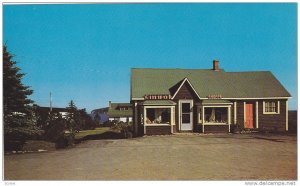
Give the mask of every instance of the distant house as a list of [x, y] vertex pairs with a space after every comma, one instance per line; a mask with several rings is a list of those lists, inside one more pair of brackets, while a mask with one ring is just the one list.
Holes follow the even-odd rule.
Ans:
[[52, 108], [48, 107], [37, 107], [37, 112], [38, 110], [39, 114], [47, 115], [51, 112], [50, 111], [53, 113], [58, 113], [63, 117], [61, 118], [65, 118], [66, 117], [68, 112], [67, 108], [63, 108], [53, 107]]
[[102, 108], [96, 109], [91, 111], [91, 115], [92, 117], [95, 121], [99, 121], [100, 124], [102, 124], [108, 121], [109, 119], [107, 115], [107, 114], [109, 107], [104, 107], [106, 108]]
[[127, 122], [131, 122], [132, 120], [133, 114], [132, 105], [129, 103], [111, 103], [111, 101], [109, 101], [109, 105], [107, 115], [109, 119], [109, 121], [114, 121], [112, 120]]
[[109, 106], [107, 107], [96, 109], [91, 112], [91, 114], [94, 120], [99, 120], [101, 124], [102, 124], [108, 121], [112, 121], [117, 120], [115, 121], [131, 122], [132, 120], [133, 114], [132, 105], [129, 103], [112, 103], [110, 100], [109, 102]]

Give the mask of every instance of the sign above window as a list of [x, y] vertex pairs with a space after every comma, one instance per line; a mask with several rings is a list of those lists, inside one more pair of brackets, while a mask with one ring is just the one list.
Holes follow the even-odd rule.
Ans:
[[210, 99], [222, 99], [222, 95], [220, 94], [214, 94], [212, 95], [208, 95], [207, 98]]
[[171, 96], [167, 94], [148, 94], [150, 95], [145, 95], [144, 98], [146, 100], [170, 100], [171, 98]]

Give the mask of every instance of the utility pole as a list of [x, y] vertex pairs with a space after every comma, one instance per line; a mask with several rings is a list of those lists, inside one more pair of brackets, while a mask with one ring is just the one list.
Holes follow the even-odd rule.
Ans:
[[50, 112], [52, 112], [52, 95], [50, 91]]

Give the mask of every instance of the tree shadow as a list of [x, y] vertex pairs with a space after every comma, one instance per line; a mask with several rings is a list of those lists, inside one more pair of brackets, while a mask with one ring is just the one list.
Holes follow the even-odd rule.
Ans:
[[108, 131], [106, 132], [105, 132], [101, 134], [88, 135], [84, 137], [79, 139], [75, 139], [75, 142], [76, 144], [82, 142], [80, 141], [93, 140], [110, 139], [124, 139], [124, 135], [123, 134], [119, 132]]

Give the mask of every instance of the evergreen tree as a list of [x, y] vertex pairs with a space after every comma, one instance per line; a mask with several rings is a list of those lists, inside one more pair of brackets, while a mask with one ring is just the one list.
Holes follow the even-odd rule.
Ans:
[[67, 124], [67, 130], [69, 131], [70, 135], [70, 140], [69, 138], [70, 143], [74, 143], [75, 135], [78, 130], [80, 122], [80, 118], [79, 113], [75, 104], [73, 100], [71, 100], [67, 108], [68, 112], [66, 116]]
[[[34, 111], [34, 107], [29, 105], [29, 104], [34, 102], [27, 97], [33, 93], [33, 91], [29, 89], [29, 87], [22, 84], [22, 78], [24, 74], [19, 72], [21, 69], [16, 66], [16, 62], [12, 60], [13, 56], [7, 51], [7, 47], [3, 45], [3, 98], [4, 120], [4, 135], [5, 149], [15, 150], [20, 148], [25, 141], [27, 139], [37, 135], [40, 135], [42, 131], [36, 126], [37, 122], [37, 117]], [[14, 144], [17, 140], [19, 145]]]
[[79, 110], [80, 120], [80, 130], [84, 130], [95, 129], [96, 125], [96, 123], [91, 117], [88, 113], [87, 115], [86, 109], [81, 109]]
[[29, 87], [22, 84], [22, 78], [25, 74], [19, 72], [21, 69], [16, 66], [16, 62], [12, 60], [13, 56], [7, 51], [7, 47], [3, 45], [3, 97], [4, 115], [6, 116], [10, 114], [18, 112], [21, 113], [26, 113], [29, 111], [28, 108], [28, 104], [32, 103], [34, 102], [27, 97], [33, 93], [33, 91], [29, 89]]

